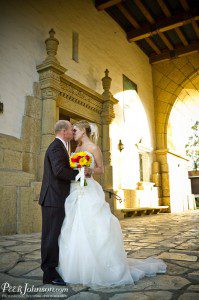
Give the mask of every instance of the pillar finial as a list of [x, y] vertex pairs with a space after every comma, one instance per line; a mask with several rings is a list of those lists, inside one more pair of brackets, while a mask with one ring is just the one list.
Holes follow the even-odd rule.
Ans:
[[109, 75], [109, 71], [107, 68], [105, 71], [105, 76], [102, 78], [102, 82], [103, 88], [105, 92], [109, 92], [110, 90], [111, 83], [112, 79], [107, 75]]
[[59, 63], [56, 57], [54, 56], [56, 56], [59, 43], [59, 41], [54, 37], [55, 33], [54, 29], [52, 28], [49, 32], [50, 37], [45, 40], [47, 56], [45, 61], [54, 62], [59, 64]]

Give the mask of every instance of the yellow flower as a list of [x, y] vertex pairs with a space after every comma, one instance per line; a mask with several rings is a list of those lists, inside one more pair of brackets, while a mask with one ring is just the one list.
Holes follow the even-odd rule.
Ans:
[[79, 164], [82, 166], [85, 166], [87, 163], [87, 161], [85, 157], [83, 157], [79, 160]]
[[[90, 167], [90, 166], [92, 162], [92, 158], [88, 153], [84, 151], [79, 151], [81, 152], [73, 153], [70, 157], [70, 164], [71, 168], [76, 168], [78, 164], [79, 166], [80, 164], [81, 167], [85, 166]], [[73, 162], [72, 160], [77, 158], [78, 157], [82, 157], [80, 158], [78, 163], [77, 162]], [[89, 156], [89, 159], [88, 160], [84, 157]]]
[[77, 153], [79, 154], [77, 155], [82, 156], [86, 156], [87, 154], [87, 153], [82, 151]]
[[70, 162], [70, 166], [71, 168], [75, 168], [76, 167], [76, 163]]

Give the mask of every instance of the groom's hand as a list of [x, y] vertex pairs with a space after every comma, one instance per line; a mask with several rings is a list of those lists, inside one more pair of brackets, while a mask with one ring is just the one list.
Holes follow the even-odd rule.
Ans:
[[92, 171], [93, 170], [87, 167], [84, 168], [84, 173], [86, 177], [91, 177]]

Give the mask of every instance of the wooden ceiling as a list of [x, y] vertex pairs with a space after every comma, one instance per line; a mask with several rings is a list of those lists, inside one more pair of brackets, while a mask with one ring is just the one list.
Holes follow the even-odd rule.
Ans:
[[106, 11], [123, 29], [126, 33], [127, 38], [129, 42], [134, 42], [148, 55], [150, 63], [154, 63], [182, 56], [199, 50], [199, 29], [198, 25], [199, 17], [199, 0], [192, 1], [190, 0], [95, 0], [95, 7], [100, 11]]

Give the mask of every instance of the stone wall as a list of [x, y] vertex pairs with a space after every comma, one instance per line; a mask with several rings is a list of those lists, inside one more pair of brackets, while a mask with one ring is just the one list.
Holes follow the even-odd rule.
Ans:
[[37, 161], [40, 150], [41, 128], [41, 100], [37, 91], [39, 91], [38, 84], [34, 84], [34, 96], [27, 96], [26, 101], [26, 107], [22, 125], [22, 138], [20, 139], [10, 136], [4, 134], [0, 134], [0, 217], [0, 234], [7, 234], [31, 232], [37, 232], [41, 230], [41, 220], [40, 207], [38, 204], [38, 198], [40, 183], [36, 183], [37, 173]]

